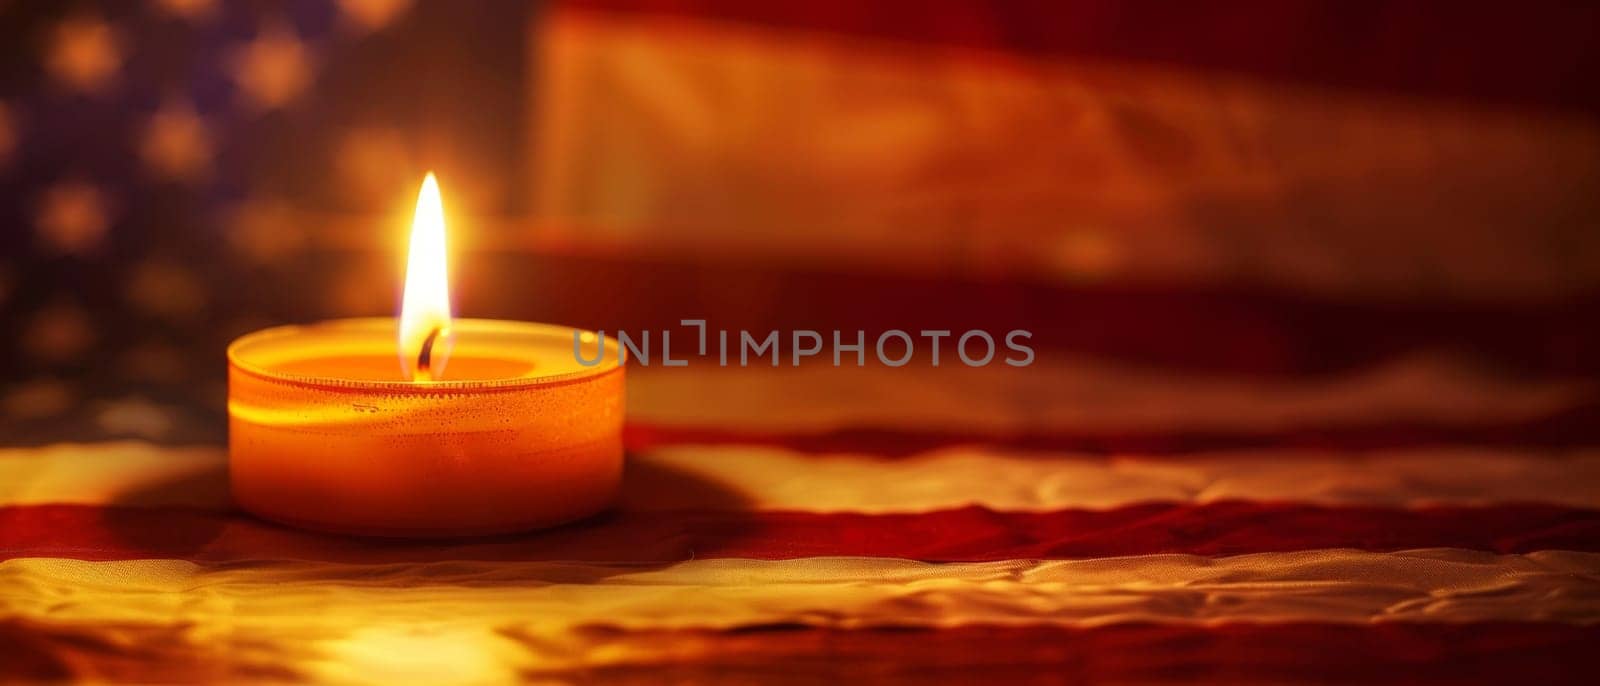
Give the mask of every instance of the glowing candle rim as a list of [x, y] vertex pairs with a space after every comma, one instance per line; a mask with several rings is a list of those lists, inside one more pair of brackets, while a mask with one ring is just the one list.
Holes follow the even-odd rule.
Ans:
[[623, 370], [624, 350], [613, 337], [561, 325], [506, 320], [463, 318], [454, 319], [452, 325], [458, 336], [469, 336], [478, 331], [496, 329], [503, 333], [520, 333], [535, 336], [562, 336], [568, 342], [566, 350], [570, 350], [572, 331], [595, 334], [608, 354], [594, 366], [575, 372], [493, 379], [440, 380], [423, 382], [402, 380], [356, 379], [285, 372], [248, 361], [244, 352], [248, 347], [275, 339], [305, 334], [312, 329], [346, 330], [372, 334], [374, 329], [392, 332], [397, 323], [393, 318], [362, 317], [325, 320], [307, 324], [282, 325], [259, 330], [240, 336], [230, 343], [226, 353], [229, 367], [266, 381], [317, 389], [347, 391], [370, 391], [418, 394], [459, 394], [465, 392], [510, 391], [559, 386], [588, 381]]

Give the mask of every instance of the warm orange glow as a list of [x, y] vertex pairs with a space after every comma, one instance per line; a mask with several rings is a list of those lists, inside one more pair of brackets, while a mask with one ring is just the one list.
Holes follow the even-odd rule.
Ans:
[[440, 191], [434, 174], [430, 171], [424, 179], [418, 198], [410, 238], [405, 284], [398, 336], [398, 349], [405, 380], [428, 381], [440, 379], [450, 354], [451, 323], [444, 219]]

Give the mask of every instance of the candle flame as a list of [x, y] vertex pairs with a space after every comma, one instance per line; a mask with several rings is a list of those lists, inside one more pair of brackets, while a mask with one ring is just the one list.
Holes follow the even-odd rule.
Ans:
[[449, 358], [451, 314], [447, 273], [447, 255], [442, 202], [437, 180], [430, 171], [424, 179], [418, 198], [411, 232], [398, 337], [398, 347], [402, 369], [407, 380], [428, 381], [440, 378]]

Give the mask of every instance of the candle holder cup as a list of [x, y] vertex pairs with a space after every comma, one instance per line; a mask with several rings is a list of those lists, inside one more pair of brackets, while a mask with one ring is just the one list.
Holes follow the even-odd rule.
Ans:
[[[614, 340], [574, 329], [543, 324], [467, 319], [452, 322], [453, 351], [439, 381], [401, 381], [394, 319], [349, 319], [263, 330], [239, 338], [229, 348], [229, 463], [233, 497], [241, 507], [263, 518], [303, 528], [357, 535], [430, 538], [491, 535], [548, 527], [586, 517], [610, 506], [619, 492], [623, 465], [624, 365]], [[580, 365], [575, 352], [590, 360], [607, 351], [595, 366]]]

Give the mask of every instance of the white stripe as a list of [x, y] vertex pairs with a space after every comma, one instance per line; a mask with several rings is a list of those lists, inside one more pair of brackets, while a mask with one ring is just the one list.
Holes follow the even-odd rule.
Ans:
[[[1019, 454], [968, 446], [890, 460], [858, 455], [808, 455], [775, 448], [744, 446], [679, 446], [658, 448], [635, 456], [624, 505], [630, 509], [688, 509], [740, 502], [749, 508], [811, 511], [920, 512], [979, 504], [997, 510], [1036, 511], [1069, 508], [1109, 508], [1151, 501], [1202, 503], [1229, 500], [1289, 501], [1310, 504], [1409, 507], [1434, 504], [1473, 505], [1524, 502], [1600, 509], [1600, 451], [1560, 455], [1510, 452], [1465, 448], [1341, 453], [1282, 451], [1205, 454], [1163, 458], [1115, 457], [1110, 459], [1057, 453]], [[664, 486], [668, 474], [698, 486], [694, 489]]]
[[1307, 622], [1343, 624], [1524, 621], [1593, 625], [1600, 616], [1600, 555], [1554, 551], [1504, 556], [1451, 548], [1385, 554], [1338, 550], [1262, 554], [1216, 559], [1174, 555], [1071, 561], [934, 564], [879, 558], [814, 558], [779, 561], [707, 560], [650, 568], [553, 563], [448, 562], [404, 565], [357, 565], [257, 561], [209, 566], [174, 560], [103, 562], [34, 557], [0, 562], [0, 588], [26, 590], [0, 594], [0, 615], [40, 634], [58, 633], [70, 639], [36, 646], [67, 664], [81, 663], [82, 651], [133, 653], [151, 646], [132, 644], [130, 630], [147, 628], [178, 653], [226, 651], [219, 664], [291, 671], [302, 678], [349, 683], [497, 683], [540, 671], [593, 666], [631, 659], [603, 641], [616, 630], [718, 629], [793, 624], [822, 627], [948, 627], [969, 624], [1088, 627], [1129, 622], [1189, 624]]
[[0, 595], [0, 611], [8, 615], [78, 622], [134, 621], [224, 623], [232, 631], [297, 635], [304, 629], [415, 622], [488, 627], [531, 625], [548, 632], [595, 624], [639, 629], [712, 628], [787, 622], [824, 626], [918, 625], [947, 626], [974, 623], [1094, 625], [1122, 622], [1426, 622], [1535, 621], [1589, 624], [1600, 622], [1600, 554], [1552, 551], [1510, 556], [1450, 548], [1381, 553], [1340, 549], [1213, 558], [1163, 555], [1069, 561], [1010, 561], [936, 564], [884, 558], [806, 558], [778, 561], [731, 559], [688, 561], [658, 568], [546, 562], [454, 562], [371, 565], [262, 561], [209, 565], [173, 560], [94, 562], [54, 558], [21, 558], [0, 563], [0, 586], [30, 591]]
[[93, 504], [97, 505], [226, 507], [229, 502], [225, 450], [211, 446], [167, 447], [135, 441], [123, 441], [91, 444], [60, 444], [35, 448], [0, 448], [0, 506], [57, 503]]

